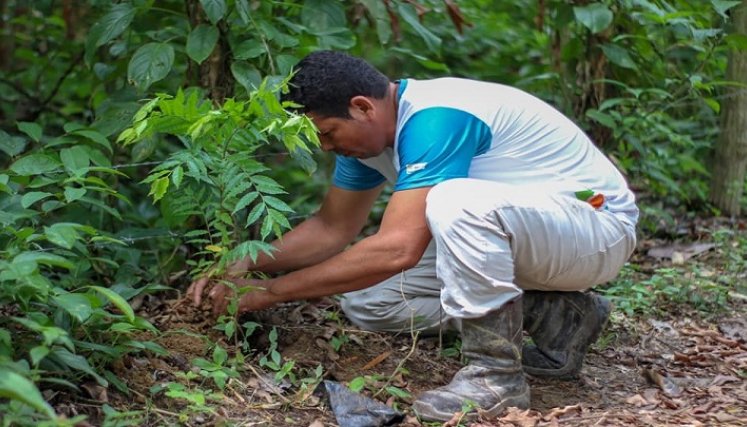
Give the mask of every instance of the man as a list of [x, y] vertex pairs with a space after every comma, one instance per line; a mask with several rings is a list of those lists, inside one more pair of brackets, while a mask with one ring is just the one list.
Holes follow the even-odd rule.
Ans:
[[[495, 417], [509, 406], [528, 408], [530, 400], [524, 374], [565, 378], [576, 377], [589, 345], [596, 340], [609, 314], [609, 303], [600, 297], [579, 292], [614, 278], [634, 248], [638, 210], [623, 177], [576, 125], [546, 103], [522, 91], [502, 85], [452, 78], [419, 81], [411, 79], [392, 82], [364, 61], [342, 53], [325, 51], [310, 54], [299, 63], [287, 98], [300, 105], [318, 128], [322, 149], [337, 153], [333, 183], [318, 213], [276, 241], [275, 257], [261, 256], [255, 264], [246, 259], [231, 266], [232, 280], [240, 286], [250, 284], [261, 288], [240, 298], [241, 311], [266, 309], [280, 302], [346, 293], [341, 306], [354, 324], [374, 330], [436, 329], [447, 321], [462, 332], [462, 350], [469, 362], [448, 385], [422, 394], [412, 407], [423, 419], [445, 421], [471, 401]], [[346, 248], [363, 228], [372, 205], [388, 181], [395, 186], [378, 232]], [[249, 281], [238, 277], [246, 271], [292, 272], [266, 281]], [[210, 292], [216, 312], [225, 310], [227, 288], [215, 285]], [[199, 305], [208, 277], [195, 281], [188, 291]], [[522, 347], [522, 321], [535, 345]]]

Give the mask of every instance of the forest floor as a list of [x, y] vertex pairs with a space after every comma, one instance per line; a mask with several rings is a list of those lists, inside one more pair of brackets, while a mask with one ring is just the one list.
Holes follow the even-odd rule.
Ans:
[[[139, 312], [163, 332], [159, 337], [145, 337], [168, 349], [169, 355], [129, 355], [114, 365], [114, 371], [130, 390], [129, 395], [93, 384], [83, 385], [90, 398], [57, 395], [52, 402], [59, 413], [89, 415], [89, 425], [207, 425], [324, 427], [339, 425], [319, 384], [320, 379], [333, 380], [361, 390], [363, 394], [403, 412], [402, 426], [437, 426], [441, 423], [420, 423], [409, 408], [420, 392], [445, 384], [461, 365], [455, 339], [361, 331], [344, 320], [335, 299], [288, 304], [251, 319], [261, 325], [248, 341], [253, 350], [243, 363], [235, 364], [236, 343], [227, 343], [206, 312], [192, 308], [187, 300], [156, 297], [145, 300]], [[446, 425], [484, 427], [509, 426], [747, 426], [747, 298], [743, 287], [747, 278], [746, 237], [740, 234], [713, 245], [690, 234], [674, 248], [654, 239], [642, 241], [629, 271], [608, 293], [617, 304], [605, 333], [589, 352], [579, 379], [570, 382], [529, 377], [533, 397], [530, 410], [510, 409], [503, 417], [467, 423], [457, 416]], [[216, 371], [232, 376], [222, 390], [212, 381]], [[228, 351], [228, 360], [214, 354], [215, 342]], [[740, 285], [726, 289], [723, 278], [736, 279]], [[274, 361], [273, 349], [282, 357]]]

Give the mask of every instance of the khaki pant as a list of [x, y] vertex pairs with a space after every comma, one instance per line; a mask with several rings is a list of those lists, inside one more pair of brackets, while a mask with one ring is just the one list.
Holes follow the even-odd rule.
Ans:
[[492, 182], [465, 178], [446, 181], [434, 187], [428, 194], [426, 216], [433, 238], [418, 265], [372, 287], [343, 295], [342, 308], [351, 321], [360, 327], [371, 330], [400, 331], [412, 328], [431, 331], [462, 318], [475, 318], [497, 309], [526, 290], [574, 291], [586, 289], [614, 279], [636, 246], [635, 225], [629, 217], [604, 210], [596, 210], [588, 204], [568, 195], [544, 193], [541, 187], [513, 186]]

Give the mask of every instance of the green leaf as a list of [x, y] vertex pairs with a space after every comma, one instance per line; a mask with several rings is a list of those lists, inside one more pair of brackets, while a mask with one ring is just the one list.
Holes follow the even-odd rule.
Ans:
[[60, 152], [60, 158], [66, 169], [79, 175], [81, 170], [90, 166], [90, 158], [86, 149], [80, 145], [63, 149]]
[[143, 139], [139, 142], [134, 145], [132, 149], [133, 162], [140, 162], [146, 159], [152, 155], [155, 151], [158, 142], [157, 138], [153, 137], [148, 137]]
[[85, 322], [93, 313], [93, 309], [90, 301], [86, 296], [79, 293], [66, 293], [53, 297], [53, 301], [81, 323]]
[[29, 251], [21, 253], [14, 258], [13, 263], [32, 262], [49, 266], [65, 268], [72, 271], [76, 266], [72, 262], [61, 256], [47, 252], [27, 252]]
[[590, 118], [611, 129], [616, 129], [617, 125], [614, 118], [607, 114], [594, 109], [590, 109], [586, 111], [586, 116]]
[[55, 417], [55, 413], [51, 406], [46, 402], [39, 391], [33, 383], [24, 377], [4, 367], [0, 367], [0, 397], [7, 398], [19, 401], [33, 408], [51, 419]]
[[275, 56], [275, 60], [278, 67], [278, 71], [281, 75], [285, 75], [289, 74], [292, 69], [292, 67], [298, 63], [298, 58], [292, 55], [283, 54]]
[[65, 187], [64, 192], [65, 199], [68, 203], [76, 201], [82, 198], [87, 192], [86, 188], [80, 187], [81, 188], [69, 187]]
[[1, 150], [11, 157], [14, 157], [19, 154], [23, 151], [27, 144], [27, 140], [21, 137], [12, 136], [1, 130], [0, 131], [0, 150]]
[[148, 43], [137, 50], [131, 59], [128, 68], [128, 80], [142, 90], [146, 90], [150, 85], [166, 77], [171, 70], [174, 60], [174, 49], [170, 44], [164, 43]]
[[227, 10], [226, 4], [224, 0], [199, 0], [209, 20], [215, 25], [219, 20], [223, 18]]
[[262, 224], [260, 228], [260, 235], [263, 240], [267, 238], [273, 230], [275, 226], [275, 222], [272, 217], [268, 214], [263, 220]]
[[389, 16], [388, 14], [386, 5], [381, 0], [360, 0], [361, 4], [363, 4], [376, 21], [376, 29], [380, 44], [384, 45], [389, 41], [392, 35], [392, 30]]
[[71, 249], [75, 243], [80, 237], [76, 228], [72, 224], [66, 223], [57, 223], [48, 227], [44, 227], [46, 239], [56, 245], [66, 249]]
[[246, 194], [242, 197], [233, 209], [232, 214], [234, 214], [240, 210], [244, 208], [253, 202], [259, 195], [259, 193], [255, 191]]
[[112, 150], [111, 144], [108, 139], [101, 132], [91, 129], [81, 129], [71, 132], [71, 134], [81, 136], [106, 148], [111, 154]]
[[280, 212], [274, 209], [268, 209], [268, 217], [270, 217], [274, 223], [287, 229], [292, 228], [287, 218]]
[[366, 385], [366, 381], [365, 377], [359, 376], [350, 381], [348, 385], [348, 388], [357, 393], [361, 391], [365, 386]]
[[725, 19], [730, 19], [726, 13], [728, 10], [742, 3], [739, 1], [715, 0], [711, 0], [712, 4], [718, 13]]
[[88, 35], [88, 41], [95, 47], [99, 47], [103, 45], [117, 37], [129, 27], [135, 15], [136, 11], [129, 3], [124, 2], [112, 6], [108, 13], [101, 18], [91, 29]]
[[397, 387], [393, 386], [386, 386], [386, 391], [391, 395], [399, 398], [406, 399], [410, 398], [412, 397], [410, 393]]
[[225, 362], [227, 359], [228, 355], [225, 349], [223, 349], [220, 345], [216, 345], [216, 346], [213, 353], [213, 361], [218, 365], [222, 366]]
[[178, 188], [182, 184], [184, 172], [182, 166], [178, 166], [172, 171], [171, 176], [171, 180], [175, 187]]
[[52, 193], [44, 192], [31, 192], [24, 194], [21, 200], [21, 204], [23, 208], [27, 208], [36, 202], [44, 199], [53, 195]]
[[345, 10], [342, 2], [323, 0], [307, 0], [303, 2], [303, 7], [301, 11], [301, 21], [302, 25], [313, 31], [322, 31], [334, 28], [345, 27], [347, 23], [345, 15]]
[[96, 372], [93, 369], [88, 362], [83, 356], [72, 353], [68, 350], [63, 348], [56, 348], [51, 354], [50, 356], [55, 358], [59, 362], [71, 368], [88, 374], [96, 380], [98, 384], [104, 387], [108, 386], [108, 382]]
[[410, 25], [426, 44], [428, 50], [435, 53], [439, 50], [442, 40], [419, 22], [415, 8], [411, 4], [399, 3], [398, 8], [399, 12], [403, 19]]
[[246, 225], [244, 226], [248, 227], [259, 219], [266, 209], [266, 205], [262, 203], [258, 203], [250, 212], [247, 217]]
[[721, 106], [717, 99], [711, 98], [703, 98], [703, 101], [717, 114], [719, 114]]
[[27, 135], [36, 142], [40, 142], [42, 135], [42, 129], [40, 125], [36, 123], [32, 122], [18, 122], [17, 125], [19, 130]]
[[[109, 370], [104, 370], [104, 377], [122, 393], [128, 396], [130, 395], [129, 390], [126, 383]], [[136, 418], [133, 420], [136, 425], [142, 420], [140, 418]], [[141, 413], [137, 413], [133, 415], [139, 417]], [[106, 419], [102, 425], [107, 425]], [[117, 425], [116, 422], [108, 425]], [[108, 405], [104, 404], [105, 409]], [[106, 409], [103, 410], [106, 412]]]
[[292, 208], [283, 201], [275, 197], [271, 196], [265, 196], [264, 201], [267, 205], [280, 211], [287, 212], [295, 212]]
[[231, 65], [231, 70], [232, 74], [237, 81], [249, 92], [256, 90], [260, 86], [262, 79], [258, 70], [253, 66], [243, 61], [234, 61]]
[[260, 41], [253, 39], [249, 39], [243, 41], [236, 46], [232, 51], [236, 60], [242, 60], [253, 59], [261, 55], [266, 52], [264, 45]]
[[621, 67], [636, 70], [639, 68], [633, 59], [632, 59], [627, 50], [617, 45], [613, 44], [604, 44], [600, 46], [604, 53], [607, 58], [613, 63]]
[[154, 203], [161, 199], [165, 194], [169, 186], [169, 179], [168, 175], [163, 177], [159, 178], [152, 183], [150, 191], [148, 195], [153, 197], [153, 201]]
[[574, 7], [573, 10], [576, 19], [595, 34], [600, 32], [607, 28], [612, 22], [614, 17], [613, 12], [605, 5], [601, 3], [593, 3], [586, 6], [582, 6]]
[[236, 0], [236, 9], [242, 21], [245, 25], [251, 22], [251, 12], [249, 4], [247, 0]]
[[29, 355], [31, 359], [33, 366], [38, 366], [39, 362], [46, 357], [49, 353], [49, 347], [44, 345], [40, 345], [33, 348], [29, 351]]
[[192, 30], [187, 38], [186, 51], [189, 57], [199, 64], [209, 57], [215, 46], [219, 37], [219, 30], [214, 26], [201, 24]]
[[135, 317], [134, 312], [132, 308], [127, 302], [127, 301], [118, 294], [110, 289], [98, 286], [90, 286], [90, 288], [95, 290], [101, 293], [114, 305], [123, 313], [130, 323], [134, 323]]
[[56, 170], [61, 166], [58, 160], [51, 156], [45, 154], [37, 153], [22, 157], [10, 166], [10, 170], [19, 175], [26, 176], [42, 174]]

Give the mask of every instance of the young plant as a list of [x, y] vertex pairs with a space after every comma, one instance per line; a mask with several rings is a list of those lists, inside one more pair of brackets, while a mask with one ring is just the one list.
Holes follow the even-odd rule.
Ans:
[[269, 334], [270, 345], [265, 355], [261, 356], [259, 363], [261, 367], [265, 367], [275, 372], [274, 380], [279, 384], [286, 376], [292, 384], [296, 382], [296, 377], [293, 369], [295, 365], [295, 361], [291, 360], [282, 361], [282, 357], [278, 350], [277, 352], [278, 338], [277, 328], [274, 327]]
[[225, 349], [218, 345], [216, 345], [213, 352], [212, 360], [207, 360], [203, 358], [196, 358], [193, 362], [194, 366], [200, 369], [199, 374], [203, 377], [211, 379], [215, 382], [219, 389], [223, 390], [226, 385], [226, 381], [230, 378], [237, 378], [239, 374], [234, 367], [225, 366], [228, 361], [228, 355]]

